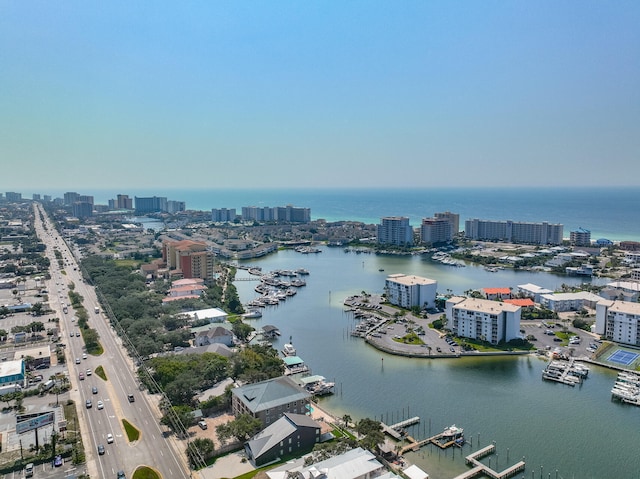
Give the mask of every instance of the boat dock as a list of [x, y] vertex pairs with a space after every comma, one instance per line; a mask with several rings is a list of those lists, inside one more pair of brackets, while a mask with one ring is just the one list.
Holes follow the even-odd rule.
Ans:
[[542, 378], [546, 380], [558, 382], [574, 387], [577, 384], [582, 384], [583, 379], [587, 377], [589, 370], [587, 367], [581, 364], [576, 364], [574, 358], [569, 361], [561, 361], [555, 360], [550, 362], [542, 373]]
[[640, 407], [640, 374], [632, 371], [620, 371], [611, 392], [613, 398], [618, 399], [622, 402]]
[[401, 430], [406, 427], [420, 422], [420, 418], [417, 416], [411, 418], [397, 423], [389, 426], [382, 422], [380, 423], [382, 428], [382, 432], [394, 438], [395, 440], [400, 441], [402, 440], [404, 435]]
[[521, 461], [500, 472], [496, 471], [480, 462], [480, 459], [494, 453], [495, 451], [495, 445], [491, 444], [465, 457], [466, 464], [474, 466], [468, 471], [455, 477], [454, 479], [470, 479], [482, 475], [487, 476], [493, 479], [505, 479], [514, 476], [525, 469], [525, 462]]

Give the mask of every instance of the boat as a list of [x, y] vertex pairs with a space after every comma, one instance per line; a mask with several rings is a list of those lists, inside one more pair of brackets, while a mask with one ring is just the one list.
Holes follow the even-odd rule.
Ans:
[[303, 268], [300, 268], [296, 270], [296, 273], [299, 275], [308, 275], [310, 274], [309, 271]]
[[260, 318], [262, 317], [262, 313], [260, 310], [256, 309], [253, 309], [246, 313], [242, 316], [247, 319], [255, 319]]
[[283, 348], [282, 352], [285, 357], [296, 356], [296, 350], [292, 344], [290, 343], [286, 343], [283, 347]]
[[383, 268], [379, 268], [378, 270], [379, 272], [383, 272], [385, 270]]
[[442, 434], [442, 438], [446, 440], [453, 440], [457, 441], [463, 437], [463, 428], [456, 427], [455, 424], [444, 429]]

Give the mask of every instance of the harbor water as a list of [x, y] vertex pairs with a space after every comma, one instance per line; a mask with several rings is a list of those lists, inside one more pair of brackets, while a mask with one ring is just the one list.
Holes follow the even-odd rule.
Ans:
[[[461, 449], [440, 450], [430, 445], [406, 457], [427, 471], [432, 479], [448, 479], [468, 470], [463, 456], [495, 441], [496, 453], [482, 461], [499, 471], [525, 458], [527, 469], [516, 477], [537, 478], [640, 478], [639, 430], [640, 408], [613, 402], [610, 392], [616, 377], [616, 372], [592, 366], [589, 378], [578, 388], [541, 380], [541, 373], [546, 363], [535, 356], [446, 359], [412, 359], [385, 354], [348, 335], [356, 322], [343, 306], [345, 297], [362, 292], [382, 293], [385, 276], [394, 273], [416, 274], [437, 280], [439, 293], [458, 292], [485, 287], [512, 287], [529, 282], [555, 290], [562, 284], [578, 284], [585, 279], [532, 272], [502, 270], [495, 272], [472, 266], [458, 268], [435, 263], [420, 256], [382, 256], [370, 254], [345, 253], [342, 248], [323, 248], [320, 254], [307, 254], [285, 251], [246, 263], [262, 267], [263, 271], [304, 268], [311, 273], [305, 277], [307, 286], [298, 289], [298, 294], [277, 306], [265, 308], [261, 319], [249, 321], [257, 329], [268, 324], [278, 326], [282, 335], [273, 345], [279, 349], [291, 339], [298, 352], [315, 374], [319, 374], [336, 383], [335, 394], [322, 399], [322, 405], [339, 418], [348, 413], [354, 421], [368, 416], [390, 424], [418, 415], [422, 422], [409, 428], [408, 433], [418, 440], [436, 434], [452, 423], [464, 428], [468, 444]], [[236, 285], [243, 303], [259, 295], [253, 291], [256, 281], [237, 281]], [[246, 272], [239, 270], [239, 277], [250, 277]]]

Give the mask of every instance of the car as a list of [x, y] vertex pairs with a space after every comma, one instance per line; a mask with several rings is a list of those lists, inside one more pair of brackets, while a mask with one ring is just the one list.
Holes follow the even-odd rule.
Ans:
[[79, 374], [79, 380], [84, 380], [84, 374], [85, 373], [81, 372]]
[[553, 341], [558, 342], [562, 342], [562, 339], [558, 337], [554, 337], [553, 340]]
[[39, 382], [43, 380], [43, 376], [41, 375], [36, 375], [35, 377], [34, 375], [33, 381], [35, 382]]
[[114, 442], [114, 438], [112, 434], [110, 433], [108, 433], [106, 437], [107, 437], [107, 443], [110, 444]]
[[98, 394], [98, 388], [95, 386], [93, 386], [92, 389], [92, 394]]
[[97, 408], [98, 410], [102, 410], [104, 408], [104, 404], [103, 401], [99, 400], [97, 403]]
[[86, 360], [87, 358], [87, 354], [85, 353], [82, 354], [82, 359]]
[[199, 420], [197, 424], [202, 430], [206, 430], [208, 428], [207, 423], [203, 420]]
[[101, 444], [99, 444], [97, 448], [98, 454], [100, 455], [104, 455], [105, 453], [105, 449], [103, 445]]
[[73, 338], [74, 336], [74, 332], [70, 332], [70, 337]]
[[45, 369], [49, 367], [50, 366], [45, 363], [42, 363], [35, 367], [36, 371], [37, 370]]
[[86, 369], [86, 374], [87, 376], [91, 376], [92, 374], [92, 370], [89, 368]]
[[34, 471], [34, 464], [32, 463], [28, 463], [25, 467], [24, 473], [25, 471], [25, 477], [33, 477]]
[[126, 477], [124, 471], [121, 470], [117, 472], [117, 479], [126, 479]]
[[57, 455], [54, 460], [54, 467], [59, 467], [63, 465], [63, 460], [61, 456], [59, 455]]
[[81, 336], [80, 331], [76, 331], [76, 337], [80, 337]]
[[86, 408], [88, 409], [92, 408], [92, 401], [88, 399], [87, 401], [86, 399]]
[[134, 398], [133, 394], [128, 394], [127, 398], [130, 403], [135, 402], [135, 398]]
[[81, 361], [80, 358], [76, 357], [78, 358], [75, 358], [75, 364], [80, 364]]

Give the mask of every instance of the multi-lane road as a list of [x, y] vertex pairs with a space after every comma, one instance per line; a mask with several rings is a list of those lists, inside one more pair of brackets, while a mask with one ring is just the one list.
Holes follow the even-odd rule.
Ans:
[[[178, 445], [171, 437], [165, 437], [159, 423], [159, 412], [152, 398], [140, 390], [133, 362], [122, 345], [121, 341], [100, 308], [94, 288], [85, 283], [76, 260], [68, 246], [60, 236], [41, 205], [34, 203], [36, 233], [46, 246], [46, 253], [51, 262], [50, 307], [58, 309], [61, 318], [60, 327], [67, 340], [66, 357], [73, 387], [72, 398], [76, 401], [87, 459], [88, 472], [92, 477], [115, 478], [121, 469], [130, 478], [137, 466], [144, 465], [152, 467], [165, 478], [186, 478], [191, 477], [184, 459], [184, 451], [177, 451]], [[67, 287], [72, 281], [76, 291], [84, 298], [83, 304], [89, 315], [89, 325], [98, 332], [104, 353], [98, 356], [87, 355], [82, 336], [75, 336], [79, 329], [75, 322], [73, 309], [68, 305], [66, 314], [63, 309], [68, 304]], [[122, 423], [124, 418], [141, 432], [138, 440], [129, 442]], [[108, 381], [103, 380], [93, 372], [100, 365], [104, 370]], [[54, 248], [61, 252], [64, 264], [60, 267], [54, 253]], [[99, 454], [99, 446], [104, 447], [104, 454]], [[133, 401], [129, 401], [129, 395], [133, 395]], [[100, 400], [103, 408], [97, 408]], [[91, 408], [86, 402], [91, 400]]]

